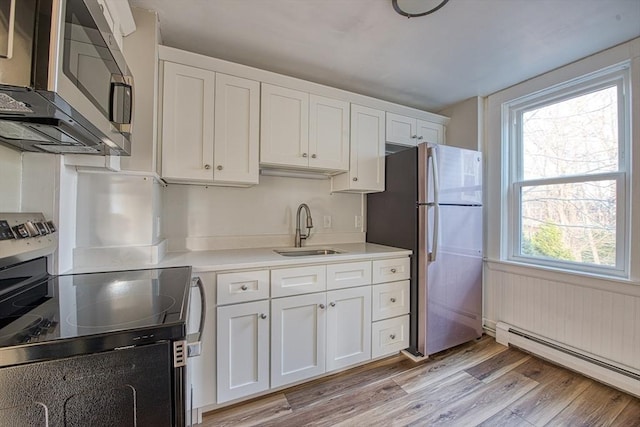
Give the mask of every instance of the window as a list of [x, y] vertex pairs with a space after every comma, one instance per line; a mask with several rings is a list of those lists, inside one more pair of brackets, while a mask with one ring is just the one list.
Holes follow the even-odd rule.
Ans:
[[628, 276], [628, 269], [630, 173], [629, 150], [630, 126], [628, 98], [628, 65], [602, 71], [507, 103], [503, 111], [509, 146], [509, 226], [508, 253], [511, 260], [572, 270], [615, 276]]

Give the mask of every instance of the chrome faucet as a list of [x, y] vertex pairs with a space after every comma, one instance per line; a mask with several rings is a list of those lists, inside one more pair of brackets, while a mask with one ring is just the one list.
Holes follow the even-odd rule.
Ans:
[[[303, 203], [299, 205], [297, 210], [296, 221], [295, 246], [296, 247], [302, 247], [302, 241], [308, 239], [310, 236], [310, 231], [312, 227], [313, 229], [313, 224], [311, 215], [310, 210], [307, 204]], [[304, 207], [306, 215], [306, 226], [307, 230], [306, 234], [302, 234], [300, 223], [301, 215], [301, 211]]]

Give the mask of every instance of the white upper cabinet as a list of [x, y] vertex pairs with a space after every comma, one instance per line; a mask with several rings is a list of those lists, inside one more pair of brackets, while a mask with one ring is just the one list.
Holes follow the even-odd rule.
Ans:
[[349, 103], [344, 101], [314, 95], [310, 95], [309, 128], [309, 167], [326, 170], [340, 170], [345, 171], [349, 169], [349, 130], [350, 126]]
[[259, 172], [259, 108], [260, 86], [259, 82], [222, 74], [216, 74], [214, 151], [214, 182], [223, 183], [238, 183], [257, 184]]
[[445, 144], [445, 126], [441, 124], [422, 120], [417, 120], [417, 128], [418, 142], [429, 142], [434, 143]]
[[201, 182], [209, 182], [213, 181], [214, 104], [215, 84], [215, 72], [169, 62], [165, 62], [164, 69], [162, 113], [162, 177], [168, 180], [177, 180]]
[[164, 70], [162, 108], [162, 177], [168, 181], [229, 185], [250, 185], [258, 183], [259, 112], [259, 82], [218, 73], [203, 69], [165, 61]]
[[309, 94], [303, 92], [263, 83], [262, 88], [261, 115], [260, 163], [272, 165], [304, 167], [308, 166], [309, 125], [308, 120]]
[[318, 96], [295, 90], [267, 84], [262, 84], [260, 162], [264, 166], [300, 169], [313, 169], [327, 171], [346, 171], [349, 167], [349, 103], [342, 101]]
[[388, 112], [386, 114], [386, 141], [393, 144], [413, 146], [423, 142], [444, 143], [444, 125]]
[[385, 191], [385, 112], [380, 110], [358, 105], [351, 104], [350, 158], [350, 165], [349, 172], [332, 177], [332, 192], [358, 192], [367, 193]]

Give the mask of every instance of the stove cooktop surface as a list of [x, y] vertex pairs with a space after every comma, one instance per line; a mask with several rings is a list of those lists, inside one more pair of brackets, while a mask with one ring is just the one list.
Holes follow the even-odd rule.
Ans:
[[181, 339], [185, 336], [190, 287], [191, 267], [175, 267], [170, 268], [108, 272], [45, 277], [19, 286], [15, 277], [0, 278], [0, 289], [9, 290], [0, 295], [0, 367], [35, 360], [101, 351], [165, 340]]

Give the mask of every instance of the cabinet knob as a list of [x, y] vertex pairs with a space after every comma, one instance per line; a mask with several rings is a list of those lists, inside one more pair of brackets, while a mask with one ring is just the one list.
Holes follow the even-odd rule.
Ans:
[[358, 179], [357, 177], [356, 177], [355, 177], [352, 179], [354, 182], [359, 180]]
[[393, 304], [394, 303], [396, 302], [396, 298], [392, 298], [394, 297], [390, 298], [390, 300]]
[[395, 268], [392, 268], [391, 270], [390, 268], [390, 272], [395, 274], [397, 271]]
[[317, 159], [317, 155], [316, 154], [312, 154], [311, 157], [315, 159], [316, 157]]
[[336, 305], [336, 303], [335, 302], [331, 302], [330, 305], [331, 307], [335, 307]]
[[302, 153], [302, 157], [305, 158], [307, 157], [307, 153]]
[[419, 140], [423, 140], [423, 136], [419, 136], [418, 139]]
[[222, 165], [218, 165], [217, 168], [217, 170], [221, 171], [222, 169], [223, 171], [223, 166]]
[[319, 308], [321, 309], [325, 309], [325, 305], [323, 304], [319, 304]]
[[205, 164], [204, 167], [207, 171], [208, 170], [212, 167], [208, 164]]
[[395, 334], [391, 334], [390, 337], [390, 339], [394, 340], [396, 337], [396, 335]]
[[263, 313], [261, 315], [260, 313], [260, 318], [262, 319], [266, 319], [267, 317], [267, 315]]
[[241, 290], [246, 291], [248, 289], [247, 285], [242, 285], [241, 288]]
[[413, 139], [417, 138], [417, 135], [412, 135], [411, 138]]

